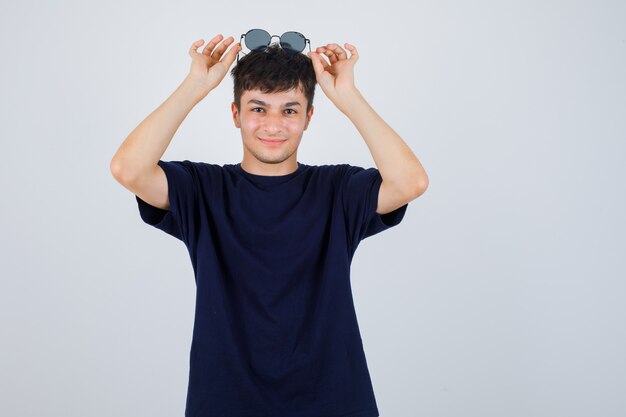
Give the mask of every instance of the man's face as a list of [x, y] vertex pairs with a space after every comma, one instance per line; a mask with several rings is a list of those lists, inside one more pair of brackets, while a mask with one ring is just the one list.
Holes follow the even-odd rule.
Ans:
[[[244, 148], [244, 162], [248, 167], [262, 170], [266, 168], [265, 164], [279, 164], [284, 163], [290, 166], [296, 166], [297, 156], [297, 150], [304, 132], [307, 128], [313, 113], [313, 107], [306, 114], [307, 100], [301, 89], [294, 89], [286, 92], [263, 93], [259, 90], [248, 90], [243, 93], [241, 99], [241, 108], [238, 112], [234, 102], [231, 106], [235, 126], [241, 130]], [[268, 141], [273, 139], [278, 142]]]

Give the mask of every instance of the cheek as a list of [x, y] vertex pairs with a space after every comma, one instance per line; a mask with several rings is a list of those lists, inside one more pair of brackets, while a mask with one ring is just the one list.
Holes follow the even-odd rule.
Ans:
[[298, 118], [299, 119], [294, 118], [294, 119], [289, 120], [286, 125], [288, 126], [289, 130], [296, 131], [301, 130], [304, 126], [306, 122], [306, 119], [302, 119]]
[[260, 125], [259, 124], [257, 120], [251, 119], [247, 119], [243, 121], [242, 120], [241, 127], [242, 129], [248, 132], [252, 132], [253, 133], [258, 130]]

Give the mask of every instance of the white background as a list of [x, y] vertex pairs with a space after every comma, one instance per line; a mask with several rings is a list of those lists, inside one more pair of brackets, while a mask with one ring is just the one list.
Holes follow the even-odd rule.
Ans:
[[[506, 1], [264, 2], [80, 1], [33, 2], [1, 0], [0, 17], [1, 254], [0, 261], [0, 416], [182, 416], [184, 411], [195, 292], [191, 263], [183, 243], [141, 222], [134, 196], [114, 180], [109, 170], [110, 159], [127, 135], [175, 90], [190, 69], [189, 46], [201, 37], [207, 42], [217, 33], [238, 38], [250, 28], [263, 28], [276, 35], [293, 29], [311, 38], [312, 48], [331, 42], [355, 44], [360, 54], [354, 82], [371, 105], [410, 146], [430, 176], [429, 190], [409, 206], [402, 224], [362, 242], [352, 263], [352, 282], [359, 323], [381, 417], [626, 416], [625, 268], [626, 4], [621, 1]], [[231, 118], [232, 80], [229, 76], [190, 112], [162, 159], [233, 163], [242, 161], [241, 137]], [[343, 163], [369, 167], [375, 164], [356, 128], [326, 97], [318, 85], [314, 102], [316, 111], [298, 152], [298, 161], [308, 164]]]

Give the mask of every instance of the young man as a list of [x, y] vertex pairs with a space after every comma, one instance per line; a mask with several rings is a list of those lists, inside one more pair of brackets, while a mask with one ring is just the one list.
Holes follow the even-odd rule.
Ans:
[[[355, 48], [347, 44], [351, 57], [338, 44], [330, 44], [306, 55], [289, 53], [276, 45], [248, 53], [233, 69], [235, 102], [231, 105], [235, 126], [240, 129], [243, 141], [243, 162], [221, 165], [201, 162], [160, 160], [177, 129], [191, 109], [220, 83], [240, 50], [239, 43], [225, 53], [233, 39], [216, 35], [201, 53], [196, 50], [203, 42], [195, 42], [189, 52], [192, 57], [191, 73], [173, 94], [129, 135], [111, 161], [111, 171], [118, 182], [135, 194], [142, 220], [182, 241], [189, 251], [197, 285], [195, 318], [190, 355], [189, 381], [185, 417], [243, 417], [260, 416], [303, 417], [362, 417], [379, 415], [355, 312], [350, 285], [350, 263], [360, 241], [400, 223], [410, 202], [425, 191], [428, 181], [426, 173], [407, 145], [369, 106], [354, 86], [353, 67], [359, 57]], [[355, 124], [371, 152], [378, 169], [346, 165], [307, 165], [297, 161], [297, 148], [313, 114], [313, 98], [316, 81], [331, 101]]]

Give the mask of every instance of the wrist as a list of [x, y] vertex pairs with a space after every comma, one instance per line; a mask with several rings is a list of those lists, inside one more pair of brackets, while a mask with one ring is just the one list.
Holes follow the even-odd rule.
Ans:
[[364, 102], [365, 100], [359, 91], [355, 88], [347, 92], [341, 94], [342, 100], [341, 107], [340, 109], [344, 114], [349, 115], [350, 110], [353, 109]]
[[206, 83], [201, 80], [190, 75], [187, 75], [179, 87], [183, 93], [198, 102], [208, 95], [212, 88], [207, 88]]

